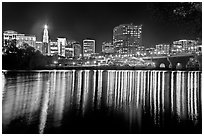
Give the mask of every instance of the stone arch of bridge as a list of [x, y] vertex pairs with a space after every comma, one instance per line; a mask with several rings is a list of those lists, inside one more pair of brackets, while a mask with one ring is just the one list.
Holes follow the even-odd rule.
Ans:
[[155, 62], [156, 68], [169, 68], [170, 62], [166, 59], [158, 59], [153, 62]]
[[194, 58], [191, 56], [186, 56], [184, 57], [170, 57], [169, 59], [172, 65], [173, 70], [174, 69], [178, 68], [177, 66], [179, 63], [180, 66], [178, 67], [186, 68], [186, 66], [188, 62], [191, 58]]

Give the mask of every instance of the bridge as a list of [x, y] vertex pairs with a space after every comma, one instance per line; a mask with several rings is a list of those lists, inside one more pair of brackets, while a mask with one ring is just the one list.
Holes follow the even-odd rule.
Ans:
[[165, 68], [178, 69], [195, 68], [196, 68], [200, 70], [202, 69], [202, 55], [190, 54], [178, 54], [180, 55], [164, 56], [159, 56], [145, 57], [141, 58], [144, 60], [153, 61], [155, 64], [156, 68]]

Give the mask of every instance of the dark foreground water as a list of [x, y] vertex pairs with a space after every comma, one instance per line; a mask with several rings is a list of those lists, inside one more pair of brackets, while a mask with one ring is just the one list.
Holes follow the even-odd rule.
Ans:
[[2, 106], [2, 125], [3, 133], [92, 133], [146, 133], [202, 133], [201, 104], [201, 72], [197, 71], [184, 72], [180, 71], [144, 71], [116, 70], [105, 71], [101, 70], [68, 70], [66, 71], [44, 71], [22, 72], [2, 72], [2, 95], [3, 99]]

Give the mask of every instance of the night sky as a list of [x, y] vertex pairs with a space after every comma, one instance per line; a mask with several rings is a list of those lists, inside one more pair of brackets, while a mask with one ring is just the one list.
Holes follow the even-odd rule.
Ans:
[[202, 24], [201, 22], [202, 18], [201, 11], [194, 10], [196, 11], [184, 18], [173, 14], [173, 10], [179, 3], [159, 3], [119, 2], [110, 2], [106, 3], [98, 2], [94, 3], [88, 2], [83, 3], [79, 2], [73, 3], [69, 2], [65, 3], [64, 2], [56, 3], [19, 3], [7, 3], [3, 2], [2, 7], [2, 30], [13, 30], [19, 33], [24, 33], [27, 35], [33, 35], [37, 36], [37, 40], [42, 40], [42, 37], [44, 24], [48, 24], [49, 34], [52, 41], [56, 41], [56, 37], [65, 37], [68, 39], [78, 40], [81, 44], [83, 39], [90, 38], [96, 40], [96, 50], [97, 52], [101, 51], [101, 45], [103, 41], [111, 41], [113, 28], [121, 24], [127, 24], [132, 23], [136, 25], [143, 24], [143, 45], [146, 47], [153, 47], [159, 43], [170, 43], [174, 40], [185, 39], [194, 39], [202, 36], [201, 28]]

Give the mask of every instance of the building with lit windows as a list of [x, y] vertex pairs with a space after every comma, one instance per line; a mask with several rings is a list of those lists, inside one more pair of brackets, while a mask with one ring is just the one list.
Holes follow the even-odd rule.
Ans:
[[178, 41], [174, 41], [173, 44], [172, 49], [172, 53], [195, 53], [197, 49], [197, 41], [195, 40], [180, 40]]
[[142, 25], [137, 26], [132, 24], [124, 24], [122, 25], [116, 26], [113, 30], [113, 43], [115, 50], [116, 53], [121, 54], [127, 55], [130, 56], [131, 54], [135, 54], [135, 48], [136, 48], [142, 45]]
[[146, 48], [145, 51], [146, 56], [154, 56], [156, 53], [156, 49], [154, 48]]
[[36, 37], [34, 36], [27, 36], [24, 34], [20, 34], [15, 31], [9, 30], [8, 31], [4, 31], [3, 36], [3, 53], [6, 52], [6, 47], [10, 45], [12, 43], [18, 48], [24, 47], [23, 46], [25, 43], [32, 47], [36, 48]]
[[21, 35], [17, 35], [16, 47], [20, 48], [23, 47], [25, 43], [34, 48], [36, 48], [36, 36], [29, 36]]
[[43, 42], [42, 53], [45, 55], [50, 55], [50, 51], [49, 38], [48, 31], [48, 27], [46, 24], [44, 27], [43, 38]]
[[156, 54], [159, 55], [168, 55], [170, 52], [170, 44], [159, 44], [157, 45], [156, 46]]
[[50, 52], [52, 56], [56, 54], [58, 54], [58, 45], [56, 41], [50, 41], [49, 45], [50, 43]]
[[6, 30], [8, 31], [4, 31], [3, 34], [3, 41], [2, 39], [3, 43], [2, 51], [3, 55], [7, 50], [7, 47], [11, 45], [11, 43], [15, 45], [16, 46], [17, 37], [19, 36], [23, 36], [26, 34], [19, 34], [15, 31], [11, 30]]
[[77, 58], [81, 57], [81, 44], [80, 46], [79, 42], [75, 42], [74, 44], [73, 42], [74, 55], [75, 58]]
[[65, 56], [65, 47], [67, 43], [66, 40], [66, 38], [57, 38], [58, 54], [58, 55], [66, 57]]
[[112, 43], [110, 42], [103, 42], [102, 45], [102, 52], [105, 53], [114, 53], [114, 47]]
[[35, 44], [35, 49], [40, 51], [41, 53], [42, 51], [43, 44], [42, 41], [36, 41]]
[[14, 40], [18, 40], [17, 39], [18, 36], [23, 36], [26, 34], [19, 34], [15, 31], [9, 30], [8, 31], [4, 31], [3, 34], [3, 38], [4, 44], [2, 45], [6, 46], [8, 41]]
[[95, 40], [94, 40], [87, 39], [83, 40], [83, 56], [85, 57], [89, 57], [93, 54], [95, 53]]
[[65, 47], [65, 56], [69, 58], [72, 57], [74, 57], [74, 51], [73, 44], [77, 41], [71, 40], [67, 40], [67, 43]]

